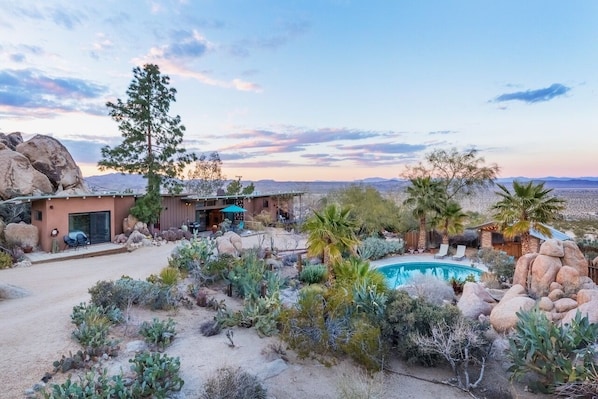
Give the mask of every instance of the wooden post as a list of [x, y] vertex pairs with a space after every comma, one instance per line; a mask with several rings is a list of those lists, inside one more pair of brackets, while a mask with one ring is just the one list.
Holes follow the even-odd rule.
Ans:
[[298, 273], [301, 273], [302, 269], [302, 257], [300, 253], [298, 254], [297, 263], [297, 269]]

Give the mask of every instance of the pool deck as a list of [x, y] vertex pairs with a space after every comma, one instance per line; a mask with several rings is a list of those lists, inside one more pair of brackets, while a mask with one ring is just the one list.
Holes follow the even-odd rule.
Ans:
[[371, 262], [371, 266], [376, 268], [378, 267], [404, 263], [426, 262], [434, 263], [432, 262], [447, 264], [453, 264], [465, 267], [472, 267], [485, 271], [489, 270], [484, 264], [474, 263], [466, 257], [461, 261], [453, 260], [450, 255], [444, 258], [436, 259], [433, 254], [425, 253], [423, 254], [411, 254], [395, 256], [374, 261]]

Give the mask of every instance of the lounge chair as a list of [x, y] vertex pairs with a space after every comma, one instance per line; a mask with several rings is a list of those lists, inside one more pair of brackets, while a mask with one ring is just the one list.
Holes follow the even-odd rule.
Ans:
[[454, 260], [460, 261], [463, 260], [465, 258], [465, 254], [466, 246], [464, 245], [458, 245], [457, 248], [456, 254], [451, 258]]
[[447, 244], [441, 244], [439, 251], [434, 256], [435, 259], [442, 259], [449, 255], [448, 254], [449, 245]]

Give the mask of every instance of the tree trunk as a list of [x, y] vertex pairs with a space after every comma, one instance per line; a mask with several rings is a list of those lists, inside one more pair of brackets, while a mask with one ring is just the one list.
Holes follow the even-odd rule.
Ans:
[[522, 255], [524, 255], [532, 252], [531, 249], [530, 237], [529, 233], [524, 233], [522, 234], [521, 235], [521, 243]]
[[419, 234], [418, 243], [418, 249], [425, 249], [426, 247], [427, 240], [426, 239], [426, 219], [424, 218], [420, 218]]

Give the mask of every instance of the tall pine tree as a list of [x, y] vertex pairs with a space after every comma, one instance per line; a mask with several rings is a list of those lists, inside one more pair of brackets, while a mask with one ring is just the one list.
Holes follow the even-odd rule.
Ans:
[[118, 124], [124, 142], [113, 148], [106, 146], [101, 149], [102, 158], [98, 164], [100, 170], [115, 170], [122, 173], [141, 174], [148, 180], [146, 195], [138, 200], [131, 210], [132, 214], [142, 221], [150, 224], [159, 220], [161, 209], [161, 187], [165, 187], [169, 193], [179, 193], [182, 189], [182, 185], [178, 179], [182, 176], [186, 166], [197, 159], [195, 153], [188, 153], [182, 145], [185, 128], [181, 123], [181, 118], [177, 115], [173, 117], [169, 115], [170, 104], [175, 101], [176, 90], [169, 87], [170, 77], [161, 74], [158, 65], [148, 64], [133, 69], [134, 77], [128, 89], [126, 102], [118, 99], [116, 103], [108, 102], [109, 114]]

